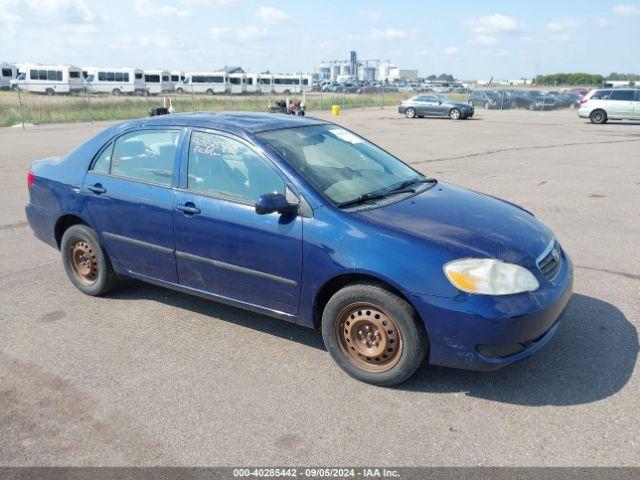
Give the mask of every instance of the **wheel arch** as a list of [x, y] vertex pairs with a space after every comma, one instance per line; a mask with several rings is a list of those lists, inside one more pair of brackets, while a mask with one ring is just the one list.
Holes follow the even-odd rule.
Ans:
[[313, 305], [313, 327], [318, 330], [321, 325], [324, 308], [331, 297], [341, 289], [349, 285], [357, 283], [371, 283], [376, 284], [388, 290], [402, 299], [412, 306], [417, 316], [422, 320], [419, 313], [410, 300], [399, 288], [384, 280], [371, 274], [354, 272], [341, 274], [334, 277], [325, 282], [315, 295]]
[[54, 232], [56, 243], [59, 250], [61, 243], [62, 237], [65, 231], [72, 226], [80, 224], [90, 226], [86, 221], [79, 216], [74, 214], [64, 214], [57, 220], [54, 228]]

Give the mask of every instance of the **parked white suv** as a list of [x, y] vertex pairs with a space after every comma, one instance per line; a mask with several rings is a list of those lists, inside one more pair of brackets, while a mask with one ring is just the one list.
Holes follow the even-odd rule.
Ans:
[[581, 100], [578, 112], [580, 118], [589, 118], [592, 123], [601, 124], [606, 122], [610, 119], [614, 120], [631, 119], [640, 119], [640, 90], [636, 89], [600, 89], [591, 91]]

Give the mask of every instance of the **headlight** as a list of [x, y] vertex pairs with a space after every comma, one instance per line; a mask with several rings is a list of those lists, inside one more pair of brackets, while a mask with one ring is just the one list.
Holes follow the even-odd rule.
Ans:
[[539, 287], [539, 283], [532, 273], [523, 267], [493, 259], [476, 259], [470, 258], [449, 262], [444, 267], [445, 274], [450, 282], [458, 289], [470, 293], [489, 295], [505, 295], [537, 290]]

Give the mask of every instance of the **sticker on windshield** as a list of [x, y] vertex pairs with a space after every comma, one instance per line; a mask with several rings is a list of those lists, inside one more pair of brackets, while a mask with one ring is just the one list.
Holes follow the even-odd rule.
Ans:
[[331, 129], [328, 131], [339, 139], [348, 142], [352, 144], [362, 143], [362, 139], [348, 131], [343, 129], [335, 128], [337, 129]]

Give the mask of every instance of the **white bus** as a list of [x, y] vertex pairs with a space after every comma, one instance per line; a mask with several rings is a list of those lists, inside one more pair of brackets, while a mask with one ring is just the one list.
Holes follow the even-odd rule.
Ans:
[[273, 75], [269, 74], [258, 74], [258, 92], [263, 93], [273, 93]]
[[84, 90], [85, 86], [81, 68], [69, 65], [50, 65], [28, 64], [22, 64], [18, 66], [20, 73], [15, 83], [17, 87], [22, 90], [53, 95], [57, 93], [70, 93]]
[[288, 74], [278, 74], [272, 76], [272, 91], [275, 93], [282, 93], [286, 94], [295, 93], [310, 92], [312, 87], [312, 75]]
[[148, 93], [153, 94], [159, 94], [172, 91], [173, 87], [170, 80], [170, 72], [165, 70], [144, 70], [144, 79]]
[[245, 73], [246, 81], [246, 93], [256, 93], [260, 92], [260, 87], [258, 82], [259, 76], [257, 73]]
[[170, 81], [172, 85], [172, 90], [177, 90], [178, 87], [180, 83], [184, 81], [185, 77], [185, 76], [184, 72], [178, 71], [171, 71], [170, 74]]
[[243, 73], [233, 73], [228, 75], [228, 79], [230, 86], [230, 90], [232, 94], [240, 94], [246, 92], [246, 75]]
[[12, 83], [17, 77], [17, 65], [11, 64], [4, 62], [0, 62], [0, 90], [4, 90], [12, 88]]
[[228, 74], [224, 72], [187, 72], [185, 75], [185, 80], [175, 89], [179, 93], [206, 93], [210, 95], [217, 93], [226, 93], [229, 89]]
[[115, 68], [87, 67], [83, 70], [88, 74], [85, 80], [87, 90], [96, 93], [100, 92], [105, 93], [111, 93], [115, 95], [140, 93], [144, 93], [145, 87], [144, 75], [142, 69], [128, 68]]

